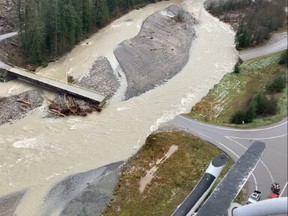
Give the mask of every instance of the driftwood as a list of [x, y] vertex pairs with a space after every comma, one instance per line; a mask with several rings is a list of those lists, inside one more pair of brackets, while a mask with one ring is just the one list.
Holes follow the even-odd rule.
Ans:
[[58, 109], [50, 108], [49, 107], [49, 111], [50, 111], [60, 116], [65, 117], [65, 115], [57, 110]]
[[18, 102], [24, 104], [26, 106], [31, 108], [31, 106], [32, 106], [30, 102], [25, 100], [18, 100], [15, 102]]
[[91, 112], [96, 111], [101, 112], [103, 106], [103, 104], [100, 108], [98, 104], [97, 105], [87, 102], [83, 103], [85, 104], [81, 106], [72, 96], [66, 95], [65, 95], [63, 100], [65, 101], [63, 103], [59, 104], [55, 101], [48, 99], [47, 99], [50, 103], [48, 106], [49, 111], [59, 116], [64, 117], [71, 115], [83, 116], [87, 116], [88, 113], [93, 113]]

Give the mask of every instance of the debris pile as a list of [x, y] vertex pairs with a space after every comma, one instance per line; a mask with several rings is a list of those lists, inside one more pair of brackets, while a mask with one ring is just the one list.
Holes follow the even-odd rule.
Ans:
[[101, 112], [102, 108], [103, 107], [98, 105], [100, 104], [94, 104], [90, 102], [87, 102], [83, 100], [79, 99], [77, 99], [69, 95], [60, 95], [54, 100], [47, 100], [51, 103], [48, 106], [51, 115], [55, 117], [64, 117], [72, 115], [79, 116], [88, 116], [86, 115], [95, 111], [100, 112]]

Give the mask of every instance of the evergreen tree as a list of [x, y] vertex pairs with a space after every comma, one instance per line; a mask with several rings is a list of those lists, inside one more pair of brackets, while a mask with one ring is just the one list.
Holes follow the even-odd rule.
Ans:
[[96, 28], [102, 27], [107, 24], [110, 18], [126, 11], [133, 5], [146, 3], [150, 0], [15, 0], [17, 8], [17, 14], [20, 34], [23, 47], [27, 55], [37, 64], [45, 62], [46, 56], [51, 58], [56, 57], [68, 51], [79, 41], [86, 35]]
[[270, 93], [278, 93], [282, 91], [283, 91], [283, 90], [286, 86], [286, 80], [285, 78], [281, 76], [277, 76], [272, 82], [268, 83], [265, 87], [267, 92]]
[[118, 9], [118, 1], [116, 0], [107, 0], [107, 3], [108, 9], [110, 13], [111, 14], [117, 13], [116, 12]]
[[60, 16], [60, 12], [58, 6], [58, 1], [60, 0], [49, 0], [47, 1], [46, 10], [45, 22], [46, 40], [46, 47], [48, 52], [53, 55], [56, 56], [59, 54], [58, 51], [59, 34], [60, 28], [60, 20], [61, 22]]
[[96, 4], [97, 16], [96, 15], [97, 19], [97, 25], [98, 27], [102, 27], [107, 23], [109, 16], [109, 11], [106, 0], [96, 0]]
[[20, 30], [21, 37], [23, 46], [28, 56], [33, 59], [34, 63], [41, 63], [45, 60], [42, 52], [43, 48], [43, 43], [45, 39], [44, 25], [43, 20], [41, 14], [42, 4], [41, 0], [37, 1], [29, 0], [22, 2], [19, 0], [17, 4], [19, 8], [18, 10]]
[[91, 30], [92, 28], [92, 2], [89, 0], [83, 0], [82, 11], [82, 19], [83, 31], [86, 32]]

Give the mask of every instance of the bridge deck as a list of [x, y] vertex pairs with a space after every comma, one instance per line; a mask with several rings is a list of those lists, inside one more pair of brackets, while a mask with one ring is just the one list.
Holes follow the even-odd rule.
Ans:
[[35, 74], [14, 68], [9, 68], [9, 72], [14, 75], [18, 78], [36, 85], [54, 90], [58, 91], [56, 92], [67, 93], [73, 95], [80, 98], [95, 102], [100, 103], [104, 101], [105, 97], [96, 92], [91, 91], [78, 87], [61, 82]]

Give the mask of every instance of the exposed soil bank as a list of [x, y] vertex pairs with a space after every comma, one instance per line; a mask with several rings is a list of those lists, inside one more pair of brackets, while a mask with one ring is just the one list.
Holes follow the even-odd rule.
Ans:
[[196, 34], [193, 28], [196, 22], [194, 18], [180, 7], [181, 6], [173, 5], [163, 11], [155, 13], [148, 17], [144, 22], [138, 35], [132, 39], [124, 41], [115, 49], [114, 53], [127, 78], [128, 85], [126, 95], [125, 93], [126, 98], [137, 96], [163, 83], [178, 73], [184, 66], [187, 62], [189, 57], [189, 51], [193, 37]]

